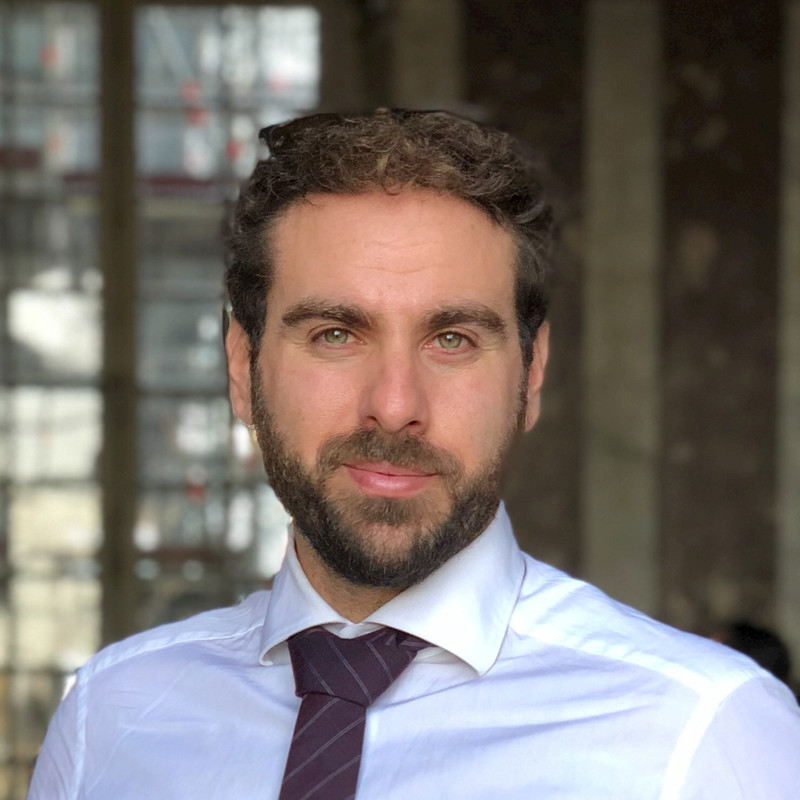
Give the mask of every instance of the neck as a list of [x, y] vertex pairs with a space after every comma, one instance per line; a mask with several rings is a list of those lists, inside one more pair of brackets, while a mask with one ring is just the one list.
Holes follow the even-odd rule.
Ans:
[[332, 573], [300, 532], [296, 531], [295, 540], [295, 550], [299, 563], [311, 585], [324, 601], [339, 614], [352, 622], [360, 622], [401, 592], [398, 589], [355, 585]]

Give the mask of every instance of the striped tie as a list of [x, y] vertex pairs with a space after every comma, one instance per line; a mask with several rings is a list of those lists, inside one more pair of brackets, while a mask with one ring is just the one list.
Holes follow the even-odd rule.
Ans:
[[365, 727], [366, 707], [377, 699], [413, 660], [417, 652], [429, 644], [406, 633], [390, 628], [384, 628], [354, 639], [342, 639], [317, 626], [292, 636], [288, 643], [295, 679], [297, 695], [302, 698], [285, 770], [279, 800], [351, 800], [355, 797]]

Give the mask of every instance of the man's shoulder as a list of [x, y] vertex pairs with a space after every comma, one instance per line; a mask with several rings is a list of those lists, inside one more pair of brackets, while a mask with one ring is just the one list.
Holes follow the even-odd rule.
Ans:
[[139, 633], [107, 646], [91, 657], [81, 670], [83, 678], [96, 677], [114, 669], [143, 662], [161, 659], [167, 661], [173, 658], [184, 660], [202, 657], [202, 653], [210, 653], [215, 651], [237, 653], [246, 641], [253, 640], [253, 645], [257, 647], [259, 632], [263, 625], [270, 595], [269, 591], [259, 591], [248, 596], [234, 606], [203, 612], [180, 621], [168, 623]]
[[703, 637], [674, 628], [614, 599], [596, 587], [526, 556], [526, 575], [511, 626], [534, 647], [549, 647], [571, 651], [575, 659], [584, 658], [587, 663], [607, 663], [672, 683], [697, 694], [704, 694], [711, 690], [725, 694], [751, 678], [766, 675], [754, 662], [733, 650]]

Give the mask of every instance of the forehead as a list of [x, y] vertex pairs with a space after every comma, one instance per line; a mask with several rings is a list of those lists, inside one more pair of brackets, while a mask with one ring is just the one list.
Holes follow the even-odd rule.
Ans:
[[294, 302], [308, 296], [366, 304], [427, 309], [433, 305], [463, 301], [478, 301], [513, 306], [514, 266], [517, 248], [511, 235], [479, 209], [465, 201], [430, 191], [413, 189], [393, 194], [377, 191], [356, 195], [317, 195], [289, 208], [273, 225], [269, 240], [274, 272], [269, 303]]

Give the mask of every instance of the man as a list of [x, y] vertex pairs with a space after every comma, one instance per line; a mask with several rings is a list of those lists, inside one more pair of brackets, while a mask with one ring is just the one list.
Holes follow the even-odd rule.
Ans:
[[550, 215], [516, 145], [507, 136], [444, 113], [382, 111], [368, 118], [321, 115], [265, 130], [270, 156], [259, 163], [237, 206], [230, 242], [228, 286], [233, 311], [227, 338], [231, 398], [236, 414], [256, 431], [271, 484], [294, 518], [290, 548], [271, 592], [256, 593], [234, 609], [212, 612], [113, 644], [90, 661], [53, 719], [32, 785], [33, 800], [166, 798], [320, 800], [426, 798], [613, 798], [617, 800], [790, 800], [800, 792], [800, 716], [788, 690], [748, 660], [713, 643], [669, 629], [519, 552], [498, 495], [502, 466], [513, 439], [536, 422], [548, 344], [543, 285]]

